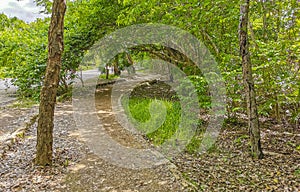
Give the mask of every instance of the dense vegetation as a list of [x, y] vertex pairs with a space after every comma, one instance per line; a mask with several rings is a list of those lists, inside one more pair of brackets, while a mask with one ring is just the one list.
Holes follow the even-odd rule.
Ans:
[[[300, 36], [300, 0], [294, 0], [232, 0], [201, 0], [47, 0], [33, 0], [45, 8], [43, 12], [51, 14], [51, 18], [38, 19], [30, 24], [0, 13], [0, 78], [6, 78], [18, 87], [17, 93], [22, 104], [23, 99], [40, 103], [37, 115], [19, 114], [19, 109], [11, 107], [5, 102], [0, 115], [2, 128], [0, 132], [0, 190], [56, 191], [109, 190], [156, 191], [298, 191], [300, 178], [299, 158], [300, 152]], [[83, 82], [84, 77], [78, 77], [82, 82], [80, 89], [71, 90], [77, 74], [89, 75], [95, 71], [81, 72], [87, 69], [97, 69], [102, 72], [99, 76], [96, 92], [89, 92], [89, 82]], [[197, 38], [204, 44], [205, 49], [197, 50]], [[73, 92], [73, 108], [69, 101], [58, 103], [65, 98], [70, 98]], [[217, 78], [219, 74], [209, 69], [218, 69], [223, 79]], [[25, 127], [15, 130], [23, 122]], [[143, 43], [155, 36], [156, 40]], [[24, 115], [31, 120], [26, 124]], [[101, 45], [96, 43], [104, 38]], [[201, 61], [194, 61], [194, 56]], [[205, 57], [211, 53], [213, 57]], [[221, 94], [225, 89], [227, 94]], [[35, 111], [35, 105], [30, 110]], [[167, 30], [162, 32], [164, 26]]]
[[[226, 1], [222, 0], [210, 1], [186, 1], [152, 0], [148, 1], [140, 0], [127, 1], [105, 0], [84, 0], [80, 1], [67, 1], [68, 7], [65, 20], [65, 47], [59, 95], [65, 93], [69, 87], [70, 79], [74, 77], [82, 59], [94, 42], [118, 28], [140, 23], [162, 23], [178, 27], [186, 30], [204, 42], [216, 59], [227, 86], [228, 106], [227, 111], [229, 117], [234, 118], [239, 114], [245, 112], [245, 107], [242, 80], [242, 71], [240, 62], [237, 30], [239, 21], [239, 1]], [[300, 77], [299, 73], [300, 65], [300, 36], [299, 4], [298, 0], [284, 1], [252, 1], [250, 9], [250, 46], [258, 105], [260, 115], [273, 118], [291, 125], [295, 124], [299, 118], [300, 84]], [[1, 13], [0, 18], [1, 25], [0, 32], [0, 78], [14, 78], [14, 84], [19, 87], [18, 93], [20, 97], [30, 97], [37, 100], [47, 60], [47, 32], [49, 24], [49, 18], [37, 20], [31, 23], [26, 23], [16, 18], [9, 18]], [[173, 58], [175, 54], [168, 54], [173, 51], [162, 47], [156, 47], [142, 46], [127, 51], [135, 59], [139, 59], [142, 55], [157, 58], [163, 58], [158, 53], [167, 53], [169, 60], [180, 67], [188, 75], [200, 75], [195, 66], [184, 59]], [[125, 61], [123, 53], [116, 58], [122, 62], [114, 62], [121, 65]]]

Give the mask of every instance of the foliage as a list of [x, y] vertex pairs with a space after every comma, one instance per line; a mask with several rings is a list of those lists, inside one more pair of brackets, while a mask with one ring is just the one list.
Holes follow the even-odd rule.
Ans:
[[[112, 80], [117, 79], [120, 77], [118, 75], [110, 74], [109, 73], [108, 80]], [[106, 79], [106, 74], [102, 74], [98, 77], [101, 79]]]
[[[259, 103], [259, 114], [267, 116], [276, 117], [279, 121], [284, 118], [295, 117], [299, 114], [299, 61], [300, 45], [299, 32], [300, 26], [299, 13], [299, 2], [293, 0], [291, 1], [253, 1], [250, 10], [250, 28], [249, 32], [253, 65], [254, 77], [257, 93], [257, 99]], [[152, 1], [136, 0], [130, 1], [124, 0], [122, 1], [124, 8], [118, 18], [118, 23], [125, 25], [140, 23], [157, 22], [176, 26], [186, 30], [202, 41], [210, 50], [215, 57], [221, 70], [227, 87], [228, 105], [228, 116], [234, 115], [239, 112], [245, 113], [244, 95], [242, 81], [242, 71], [240, 62], [237, 33], [239, 18], [239, 1], [227, 1], [221, 0], [211, 1], [205, 0], [200, 2], [192, 0], [188, 1], [150, 0]], [[285, 111], [289, 110], [289, 114]]]
[[[214, 56], [223, 75], [227, 90], [228, 116], [233, 118], [236, 114], [245, 112], [244, 94], [237, 33], [239, 20], [239, 0], [230, 1], [220, 0], [213, 1], [205, 0], [200, 2], [193, 0], [184, 1], [180, 0], [152, 0], [148, 1], [142, 0], [82, 0], [80, 1], [67, 1], [68, 7], [65, 19], [65, 49], [61, 77], [61, 89], [59, 93], [63, 94], [69, 87], [84, 56], [88, 53], [88, 49], [100, 38], [118, 28], [140, 23], [161, 23], [175, 26], [188, 31], [205, 44]], [[258, 109], [260, 115], [276, 118], [279, 121], [286, 119], [291, 123], [296, 122], [299, 116], [300, 100], [300, 66], [299, 62], [300, 48], [300, 37], [299, 3], [297, 0], [285, 1], [274, 0], [276, 1], [252, 1], [250, 9], [249, 35], [251, 56], [253, 67], [255, 86], [257, 93]], [[41, 84], [46, 64], [47, 54], [46, 48], [49, 19], [40, 20], [27, 24], [15, 18], [10, 19], [2, 13], [0, 19], [1, 24], [0, 31], [0, 77], [9, 77], [15, 79], [15, 84], [20, 86], [19, 92], [20, 96], [31, 96], [38, 99], [38, 91]], [[158, 45], [144, 45], [125, 51], [132, 54], [133, 59], [147, 57], [170, 60], [188, 75], [200, 76], [193, 80], [202, 82], [201, 76], [195, 65], [186, 60], [178, 60], [183, 54]], [[129, 65], [124, 53], [122, 52], [118, 57], [118, 64], [120, 68]], [[37, 4], [49, 7], [52, 1], [45, 0], [36, 0]], [[99, 63], [98, 58], [90, 58], [89, 63]], [[179, 56], [174, 58], [162, 57], [162, 55], [173, 55]], [[201, 89], [202, 83], [197, 87]]]
[[10, 20], [5, 14], [1, 13], [0, 16], [0, 23], [1, 23], [0, 27], [0, 31], [6, 30], [4, 29], [8, 27], [9, 27], [10, 23], [11, 23]]
[[[19, 87], [18, 92], [20, 97], [30, 97], [35, 100], [39, 100], [39, 93], [47, 62], [47, 37], [49, 25], [49, 17], [43, 20], [39, 19], [32, 23], [28, 24], [16, 18], [8, 19], [5, 15], [1, 14], [0, 21], [4, 25], [0, 30], [0, 77], [9, 78], [14, 78], [14, 85]], [[101, 0], [93, 0], [89, 1], [68, 1], [68, 10], [65, 19], [65, 31], [64, 40], [65, 46], [63, 58], [63, 65], [61, 70], [59, 94], [63, 94], [68, 92], [69, 86], [75, 76], [76, 71], [79, 66], [86, 51], [100, 38], [105, 34], [114, 29], [119, 7], [117, 1]], [[38, 1], [38, 5], [51, 5], [51, 1]]]
[[[75, 73], [81, 63], [83, 58], [87, 52], [90, 47], [98, 40], [106, 34], [114, 30], [116, 26], [115, 22], [117, 18], [117, 14], [119, 10], [118, 4], [116, 0], [84, 0], [80, 1], [69, 2], [65, 20], [65, 47], [63, 59], [63, 63], [61, 77], [63, 83], [66, 84], [73, 78], [75, 77]], [[96, 58], [92, 58], [92, 62], [95, 62]], [[65, 84], [62, 88], [67, 86]]]
[[195, 75], [190, 75], [192, 76], [188, 76], [188, 81], [192, 82], [192, 84], [182, 82], [180, 86], [184, 86], [185, 87], [193, 85], [196, 93], [197, 94], [199, 103], [201, 108], [207, 109], [211, 108], [211, 98], [209, 95], [208, 83], [207, 82], [203, 76]]
[[300, 39], [299, 37], [300, 19], [299, 21], [300, 12], [298, 4], [295, 0], [294, 1], [254, 2], [252, 6], [251, 20], [252, 24], [252, 33], [251, 37], [252, 43], [252, 60], [254, 65], [253, 68], [256, 80], [256, 88], [258, 92], [259, 112], [264, 115], [268, 116], [272, 116], [279, 120], [291, 116], [296, 117], [299, 113], [299, 83], [300, 79], [299, 70]]
[[20, 96], [25, 97], [30, 96], [35, 99], [37, 99], [41, 84], [41, 80], [43, 76], [46, 65], [47, 53], [46, 49], [47, 45], [46, 44], [48, 24], [48, 20], [40, 20], [40, 19], [33, 23], [27, 24], [20, 20], [14, 18], [10, 20], [10, 25], [0, 32], [0, 62], [1, 72], [3, 77], [12, 78], [14, 79], [14, 85], [18, 86], [19, 90]]

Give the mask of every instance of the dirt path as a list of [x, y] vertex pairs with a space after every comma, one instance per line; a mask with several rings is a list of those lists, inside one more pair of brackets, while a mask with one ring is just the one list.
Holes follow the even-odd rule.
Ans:
[[[169, 164], [161, 165], [154, 168], [148, 169], [133, 170], [119, 167], [103, 160], [94, 154], [89, 154], [78, 164], [70, 168], [72, 173], [68, 175], [66, 183], [68, 191], [146, 191], [188, 191], [187, 184], [173, 165]], [[127, 146], [137, 148], [143, 148], [147, 144], [140, 139], [137, 138], [123, 128], [116, 120], [111, 107], [111, 94], [112, 86], [106, 86], [96, 91], [96, 109], [107, 133], [115, 140], [124, 146]]]
[[0, 107], [0, 141], [5, 137], [9, 135], [14, 131], [22, 126], [24, 126], [24, 122], [28, 121], [33, 114], [36, 113], [37, 113], [37, 106], [35, 106], [31, 108], [15, 108], [4, 106], [5, 107]]
[[11, 79], [0, 79], [0, 107], [2, 107], [16, 100], [16, 93], [17, 87], [13, 86], [11, 82]]
[[[172, 159], [172, 163], [162, 165], [149, 169], [143, 169], [133, 170], [120, 167], [95, 155], [81, 138], [74, 119], [72, 102], [57, 103], [55, 112], [54, 133], [54, 166], [41, 169], [33, 165], [35, 155], [36, 137], [36, 124], [32, 125], [22, 137], [15, 139], [15, 144], [9, 147], [0, 158], [0, 191], [64, 191], [107, 191], [111, 192], [128, 191], [209, 191], [299, 191], [300, 187], [300, 149], [300, 131], [289, 132], [281, 125], [268, 122], [262, 124], [262, 143], [266, 157], [259, 161], [252, 160], [248, 153], [247, 124], [243, 122], [225, 124], [213, 149], [202, 155], [191, 155], [184, 153]], [[110, 95], [111, 87], [106, 85], [96, 92], [96, 106], [97, 112], [103, 123], [105, 132], [122, 145], [138, 148], [148, 148], [149, 144], [140, 137], [132, 134], [120, 126], [116, 120], [111, 109]], [[24, 121], [23, 117], [14, 119], [12, 115], [23, 115], [24, 111], [19, 113], [17, 109], [8, 108], [1, 110], [0, 119], [7, 119], [1, 123], [8, 131], [13, 123], [16, 127]]]

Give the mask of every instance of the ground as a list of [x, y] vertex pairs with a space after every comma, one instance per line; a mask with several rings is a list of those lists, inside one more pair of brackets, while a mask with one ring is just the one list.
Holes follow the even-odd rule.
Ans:
[[14, 97], [16, 92], [16, 87], [12, 85], [11, 80], [12, 79], [0, 79], [0, 106], [3, 106], [8, 103], [15, 100], [16, 98]]
[[[54, 167], [41, 168], [33, 165], [36, 141], [36, 123], [27, 127], [25, 135], [20, 135], [14, 139], [14, 144], [2, 148], [0, 167], [0, 191], [136, 191], [300, 191], [300, 151], [298, 147], [300, 143], [300, 129], [292, 129], [284, 125], [267, 120], [262, 121], [262, 145], [266, 156], [261, 160], [253, 160], [249, 154], [246, 124], [244, 120], [223, 123], [223, 128], [214, 147], [203, 154], [194, 155], [184, 152], [173, 158], [168, 163], [148, 169], [142, 169], [136, 170], [120, 167], [102, 159], [93, 153], [81, 138], [73, 117], [72, 103], [67, 101], [57, 105], [55, 115]], [[99, 88], [96, 94], [96, 109], [101, 112], [98, 117], [103, 121], [105, 130], [117, 141], [125, 145], [137, 148], [150, 146], [147, 140], [137, 139], [117, 123], [111, 110], [110, 101], [111, 85], [106, 85]], [[29, 121], [29, 117], [36, 113], [37, 108], [27, 109], [20, 109], [4, 107], [1, 110], [1, 124], [2, 136], [21, 126], [24, 122]]]

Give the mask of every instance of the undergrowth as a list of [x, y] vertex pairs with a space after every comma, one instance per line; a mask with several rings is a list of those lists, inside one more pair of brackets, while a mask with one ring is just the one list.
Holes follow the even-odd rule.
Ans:
[[[108, 80], [112, 80], [117, 79], [120, 77], [118, 75], [110, 74], [108, 76]], [[101, 74], [99, 77], [99, 79], [106, 79], [106, 74]]]
[[188, 126], [193, 124], [197, 126], [195, 133], [186, 146], [185, 150], [189, 153], [196, 153], [199, 148], [202, 141], [202, 136], [205, 130], [200, 129], [203, 123], [201, 120], [197, 120], [197, 122], [192, 122], [196, 120], [190, 120], [191, 122], [187, 119], [182, 119], [182, 113], [181, 106], [179, 101], [161, 100], [146, 98], [131, 97], [128, 100], [122, 99], [122, 104], [125, 110], [125, 112], [129, 118], [132, 124], [148, 138], [150, 142], [154, 144], [155, 146], [159, 146], [176, 134], [176, 141], [186, 140], [186, 133], [183, 131], [178, 131], [182, 120], [183, 121], [188, 124], [184, 124], [183, 126]]

